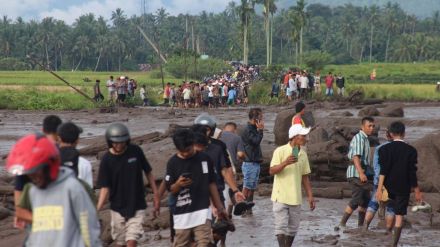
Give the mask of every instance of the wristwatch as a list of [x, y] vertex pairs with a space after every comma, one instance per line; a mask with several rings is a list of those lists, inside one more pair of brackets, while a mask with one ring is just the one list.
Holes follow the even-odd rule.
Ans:
[[235, 195], [238, 191], [239, 193], [239, 190], [235, 190], [234, 192], [233, 190], [233, 195]]

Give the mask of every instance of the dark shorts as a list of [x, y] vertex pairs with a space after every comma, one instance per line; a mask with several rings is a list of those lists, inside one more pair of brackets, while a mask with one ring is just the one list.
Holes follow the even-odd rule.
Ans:
[[126, 95], [124, 94], [118, 94], [118, 100], [123, 101], [125, 101]]
[[359, 178], [349, 178], [348, 181], [350, 185], [352, 192], [352, 197], [348, 205], [350, 206], [353, 211], [359, 207], [361, 207], [367, 209], [371, 196], [370, 195], [372, 188], [371, 182], [362, 183]]
[[407, 213], [407, 208], [409, 204], [409, 195], [395, 195], [391, 193], [389, 193], [390, 205], [393, 208], [396, 215], [406, 215]]

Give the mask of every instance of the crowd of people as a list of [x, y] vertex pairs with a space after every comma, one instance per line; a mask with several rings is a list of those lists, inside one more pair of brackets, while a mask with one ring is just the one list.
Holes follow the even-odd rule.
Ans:
[[[225, 246], [227, 232], [236, 231], [232, 216], [253, 217], [254, 192], [257, 188], [263, 156], [261, 146], [265, 127], [263, 111], [259, 108], [251, 108], [248, 113], [248, 122], [241, 133], [237, 133], [237, 124], [228, 121], [220, 130], [216, 118], [204, 112], [195, 118], [191, 127], [178, 129], [172, 136], [176, 151], [169, 159], [162, 183], [157, 186], [151, 166], [140, 147], [132, 143], [129, 129], [123, 124], [113, 123], [106, 129], [105, 138], [108, 148], [100, 161], [96, 187], [99, 191], [99, 197], [95, 196], [90, 162], [81, 157], [76, 148], [82, 128], [71, 122], [62, 123], [58, 116], [47, 116], [43, 122], [43, 133], [30, 134], [18, 140], [9, 154], [6, 166], [7, 170], [16, 176], [15, 193], [16, 215], [15, 226], [27, 229], [26, 246], [101, 246], [98, 212], [109, 202], [112, 237], [117, 246], [136, 246], [143, 233], [143, 224], [147, 206], [143, 175], [147, 178], [153, 194], [153, 206], [155, 215], [160, 214], [160, 203], [166, 193], [170, 214], [171, 246]], [[351, 142], [348, 157], [351, 163], [347, 169], [347, 178], [352, 190], [352, 197], [335, 231], [346, 228], [346, 223], [355, 210], [359, 211], [358, 226], [367, 230], [380, 204], [385, 204], [387, 208], [387, 232], [393, 232], [393, 246], [397, 246], [402, 230], [404, 216], [407, 212], [410, 192], [414, 191], [417, 202], [422, 203], [422, 195], [417, 184], [417, 151], [403, 141], [406, 127], [400, 122], [392, 122], [387, 131], [388, 142], [376, 148], [371, 166], [369, 135], [373, 132], [375, 120], [369, 116], [361, 120], [361, 129]], [[291, 247], [299, 230], [303, 189], [306, 193], [308, 206], [313, 211], [317, 206], [314, 199], [309, 176], [311, 172], [306, 146], [307, 136], [315, 128], [306, 126], [302, 118], [306, 105], [300, 102], [295, 105], [295, 114], [288, 132], [288, 143], [276, 148], [271, 159], [269, 172], [274, 178], [271, 198], [275, 232], [279, 247]], [[243, 177], [242, 187], [238, 182], [236, 169], [240, 165]]]
[[280, 76], [280, 78], [273, 81], [271, 89], [271, 97], [284, 97], [289, 102], [299, 100], [304, 100], [312, 98], [313, 95], [321, 95], [322, 91], [321, 78], [325, 83], [325, 96], [329, 97], [334, 95], [334, 85], [336, 84], [338, 96], [345, 96], [345, 79], [342, 74], [338, 74], [335, 76], [330, 72], [323, 78], [318, 70], [315, 74], [307, 71], [307, 70], [299, 70], [289, 70], [284, 74]]
[[202, 83], [191, 81], [183, 81], [179, 86], [174, 83], [167, 83], [163, 93], [163, 104], [186, 109], [191, 108], [213, 108], [237, 105], [242, 105], [246, 106], [248, 103], [249, 84], [259, 76], [259, 67], [238, 65], [235, 69], [235, 71], [229, 71], [221, 75], [216, 75], [204, 79]]
[[[188, 81], [183, 81], [179, 84], [170, 82], [166, 83], [163, 93], [163, 101], [162, 105], [181, 108], [213, 108], [237, 105], [242, 105], [246, 106], [248, 102], [249, 85], [259, 77], [259, 67], [255, 66], [246, 66], [239, 64], [234, 66], [234, 70], [218, 75], [214, 75], [211, 77], [204, 78], [202, 82]], [[135, 96], [138, 88], [138, 82], [125, 76], [117, 77], [115, 81], [114, 76], [110, 76], [105, 85], [108, 91], [108, 100], [116, 103], [123, 104], [127, 99]], [[142, 101], [142, 106], [149, 106], [150, 102], [145, 84], [143, 84], [139, 91], [139, 95]], [[94, 87], [94, 100], [98, 102], [105, 99], [100, 90], [100, 80], [96, 80]]]

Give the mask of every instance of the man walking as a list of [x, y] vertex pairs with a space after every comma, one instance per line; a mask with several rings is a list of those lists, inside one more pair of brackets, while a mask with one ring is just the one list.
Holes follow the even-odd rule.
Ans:
[[[249, 120], [247, 125], [241, 135], [243, 142], [245, 154], [245, 158], [242, 167], [243, 177], [244, 175], [243, 184], [243, 194], [248, 202], [253, 202], [253, 194], [257, 187], [260, 171], [260, 165], [263, 159], [260, 144], [263, 138], [263, 132], [264, 128], [263, 115], [261, 108], [252, 108], [249, 112]], [[252, 214], [252, 210], [247, 213]]]
[[370, 200], [370, 187], [367, 176], [372, 174], [370, 164], [370, 146], [368, 136], [371, 135], [374, 129], [374, 119], [370, 117], [364, 117], [362, 120], [361, 130], [354, 136], [350, 144], [348, 158], [353, 163], [347, 167], [347, 178], [352, 190], [352, 196], [351, 200], [345, 209], [344, 214], [338, 226], [335, 227], [335, 231], [345, 227], [346, 223], [353, 212], [358, 208], [358, 227], [363, 227], [367, 207]]
[[395, 217], [394, 209], [393, 209], [389, 200], [385, 202], [383, 196], [379, 201], [375, 197], [379, 180], [380, 172], [379, 155], [379, 151], [383, 146], [387, 144], [392, 140], [390, 135], [388, 131], [386, 131], [386, 135], [387, 141], [380, 145], [375, 148], [373, 159], [374, 177], [373, 183], [374, 185], [372, 194], [368, 207], [363, 228], [364, 231], [367, 231], [376, 213], [379, 209], [380, 203], [384, 203], [386, 211], [386, 227], [387, 233], [390, 233], [392, 229], [392, 225]]
[[326, 96], [333, 96], [333, 86], [334, 78], [331, 72], [329, 72], [325, 79], [326, 87]]
[[338, 90], [338, 95], [340, 96], [344, 96], [345, 90], [345, 79], [340, 73], [336, 78], [336, 83]]
[[400, 238], [403, 224], [403, 218], [407, 213], [407, 208], [409, 203], [409, 199], [411, 191], [415, 191], [415, 198], [418, 203], [422, 203], [422, 194], [418, 186], [417, 177], [417, 150], [413, 147], [403, 141], [405, 134], [405, 126], [402, 122], [398, 121], [392, 123], [388, 129], [392, 138], [392, 142], [382, 147], [379, 151], [379, 162], [381, 166], [378, 188], [376, 193], [376, 197], [378, 200], [382, 198], [382, 190], [384, 186], [387, 188], [390, 199], [396, 215], [393, 239], [393, 247], [397, 246]]
[[179, 129], [173, 136], [173, 141], [177, 149], [177, 153], [171, 157], [167, 164], [165, 180], [166, 185], [169, 191], [173, 195], [175, 202], [173, 212], [174, 228], [176, 231], [173, 247], [181, 247], [192, 246], [191, 243], [193, 239], [197, 246], [209, 246], [212, 240], [211, 233], [211, 221], [212, 217], [209, 208], [211, 200], [217, 210], [218, 215], [220, 219], [226, 219], [226, 213], [219, 196], [216, 184], [215, 170], [210, 157], [205, 152], [196, 152], [194, 147], [195, 141], [195, 137], [193, 131], [186, 129]]
[[279, 147], [274, 151], [270, 167], [270, 174], [274, 176], [274, 180], [272, 194], [273, 208], [275, 223], [275, 233], [280, 247], [288, 247], [292, 246], [294, 239], [299, 227], [302, 199], [301, 184], [303, 185], [307, 195], [310, 209], [314, 211], [315, 205], [309, 178], [310, 168], [308, 158], [306, 152], [300, 147], [305, 145], [306, 141], [306, 135], [310, 132], [310, 128], [305, 128], [299, 124], [295, 124], [289, 128], [289, 143]]
[[108, 152], [103, 157], [100, 164], [98, 180], [98, 186], [101, 189], [97, 206], [98, 211], [102, 208], [109, 195], [111, 214], [112, 237], [115, 241], [117, 246], [124, 246], [133, 247], [137, 246], [137, 242], [143, 233], [143, 224], [146, 206], [143, 174], [144, 172], [154, 193], [154, 205], [156, 213], [159, 210], [160, 202], [154, 177], [152, 174], [152, 169], [140, 147], [130, 143], [130, 135], [128, 129], [124, 124], [116, 123], [109, 126], [106, 131], [105, 135], [109, 148]]

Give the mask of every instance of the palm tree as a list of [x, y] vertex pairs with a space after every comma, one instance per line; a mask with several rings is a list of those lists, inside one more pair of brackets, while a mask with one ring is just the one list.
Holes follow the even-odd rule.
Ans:
[[248, 35], [250, 24], [250, 18], [252, 13], [253, 15], [254, 11], [254, 6], [255, 2], [252, 0], [241, 0], [241, 5], [239, 6], [239, 10], [241, 22], [241, 25], [243, 33], [243, 62], [244, 64], [248, 64], [248, 59], [249, 49], [248, 47], [249, 43], [248, 44], [249, 33]]
[[373, 45], [373, 42], [374, 28], [378, 18], [380, 9], [377, 5], [372, 5], [369, 10], [369, 21], [368, 21], [370, 24], [370, 46], [369, 63], [373, 62], [372, 61]]
[[49, 54], [49, 46], [53, 39], [54, 41], [54, 35], [53, 31], [55, 27], [54, 19], [51, 17], [47, 17], [42, 20], [41, 26], [40, 24], [41, 29], [39, 33], [40, 35], [39, 39], [44, 48], [44, 52], [46, 57], [46, 66], [50, 67]]
[[80, 55], [80, 59], [74, 70], [76, 72], [83, 60], [83, 58], [87, 56], [90, 50], [90, 46], [89, 39], [87, 36], [83, 35], [80, 35], [76, 40], [73, 50], [75, 53]]
[[256, 3], [264, 5], [263, 9], [264, 23], [264, 27], [266, 38], [266, 66], [270, 65], [272, 61], [271, 57], [272, 51], [272, 43], [271, 45], [272, 37], [272, 31], [273, 15], [276, 11], [276, 9], [275, 0], [257, 0], [257, 2]]
[[299, 50], [300, 64], [302, 64], [303, 52], [303, 30], [306, 24], [307, 20], [307, 14], [305, 8], [306, 4], [305, 0], [298, 0], [296, 6], [293, 7], [294, 14], [298, 25], [299, 31]]
[[385, 62], [387, 62], [388, 61], [389, 47], [391, 40], [392, 35], [393, 35], [398, 32], [399, 24], [397, 16], [397, 11], [399, 7], [397, 4], [392, 5], [389, 1], [385, 7], [385, 17], [383, 22], [385, 23], [386, 27], [387, 39], [385, 49]]
[[111, 20], [113, 21], [114, 26], [118, 28], [122, 28], [126, 23], [126, 17], [124, 13], [124, 11], [119, 8], [116, 9], [116, 10], [112, 12], [111, 16]]

